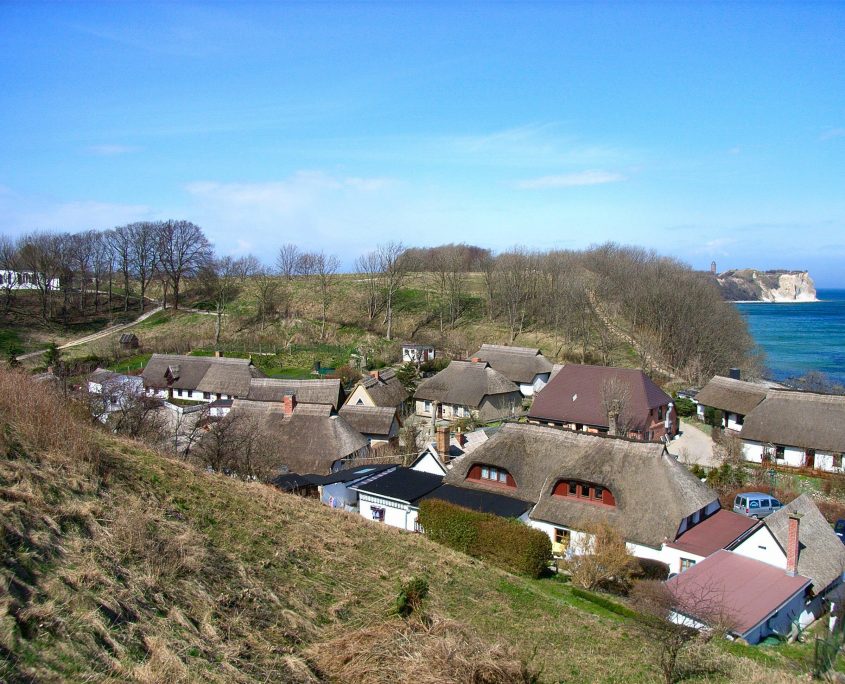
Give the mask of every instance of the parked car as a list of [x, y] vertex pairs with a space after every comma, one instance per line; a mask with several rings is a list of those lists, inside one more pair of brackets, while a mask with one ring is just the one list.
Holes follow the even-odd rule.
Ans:
[[840, 519], [836, 521], [834, 526], [834, 530], [837, 535], [845, 545], [845, 519]]
[[783, 504], [773, 497], [767, 494], [759, 492], [748, 492], [739, 494], [735, 497], [733, 511], [757, 519], [761, 519], [782, 508]]

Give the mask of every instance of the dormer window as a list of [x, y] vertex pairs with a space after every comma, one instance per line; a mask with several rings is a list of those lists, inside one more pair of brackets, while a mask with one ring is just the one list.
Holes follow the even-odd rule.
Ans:
[[483, 464], [474, 464], [469, 470], [465, 479], [490, 484], [495, 484], [499, 486], [516, 487], [515, 481], [506, 469], [500, 467]]
[[555, 485], [553, 489], [552, 494], [556, 496], [574, 499], [578, 501], [609, 506], [616, 506], [615, 498], [609, 489], [605, 486], [590, 482], [575, 480], [560, 480]]

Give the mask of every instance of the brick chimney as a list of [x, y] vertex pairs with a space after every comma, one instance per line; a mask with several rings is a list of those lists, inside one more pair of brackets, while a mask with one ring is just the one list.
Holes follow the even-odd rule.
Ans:
[[214, 353], [215, 358], [221, 358], [225, 355], [224, 354], [222, 351], [216, 350]]
[[379, 379], [379, 370], [373, 370], [369, 371], [369, 374], [372, 378]]
[[293, 413], [297, 403], [295, 395], [291, 394], [286, 394], [283, 399], [284, 411], [284, 416], [291, 416]]
[[436, 441], [435, 445], [441, 460], [445, 464], [449, 462], [450, 439], [450, 431], [448, 427], [438, 427], [436, 430]]
[[801, 514], [794, 512], [789, 514], [788, 519], [788, 530], [786, 554], [786, 571], [788, 575], [793, 576], [797, 575], [797, 570], [799, 555], [799, 531]]
[[464, 433], [459, 429], [458, 429], [455, 436], [457, 442], [459, 446], [463, 447], [466, 442], [466, 438], [465, 433]]
[[481, 358], [477, 357], [472, 357], [471, 360], [472, 363], [479, 363], [483, 360]]

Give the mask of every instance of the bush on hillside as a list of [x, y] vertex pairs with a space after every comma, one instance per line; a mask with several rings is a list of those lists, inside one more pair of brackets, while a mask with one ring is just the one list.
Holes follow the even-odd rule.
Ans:
[[676, 397], [674, 400], [674, 406], [679, 417], [693, 417], [696, 413], [696, 404], [690, 399], [682, 397]]
[[489, 514], [480, 513], [439, 500], [425, 500], [420, 505], [419, 521], [431, 539], [456, 550], [487, 561], [511, 572], [538, 577], [545, 572], [551, 559], [551, 542], [546, 534], [516, 521]]

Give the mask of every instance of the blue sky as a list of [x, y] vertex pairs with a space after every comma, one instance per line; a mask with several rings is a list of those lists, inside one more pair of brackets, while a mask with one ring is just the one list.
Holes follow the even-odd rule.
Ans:
[[378, 242], [396, 238], [413, 245], [463, 241], [501, 249], [513, 246], [577, 248], [609, 240], [637, 244], [707, 267], [809, 268], [820, 286], [845, 286], [845, 3], [261, 3], [195, 4], [191, 3], [0, 3], [0, 231], [101, 229], [140, 219], [187, 218], [201, 225], [223, 254], [253, 253], [269, 261], [284, 241], [337, 253], [347, 263]]

